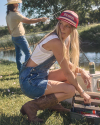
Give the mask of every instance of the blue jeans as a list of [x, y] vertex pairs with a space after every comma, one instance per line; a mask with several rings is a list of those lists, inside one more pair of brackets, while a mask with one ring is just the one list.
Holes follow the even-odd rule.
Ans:
[[27, 96], [30, 98], [35, 99], [39, 98], [40, 97], [44, 94], [47, 87], [48, 81], [49, 68], [54, 64], [56, 60], [54, 56], [51, 57], [47, 60], [41, 64], [35, 67], [26, 67], [27, 61], [24, 63], [23, 64], [22, 68], [19, 75], [19, 81], [21, 88], [22, 92]]
[[[25, 55], [25, 61], [29, 58], [31, 54], [29, 53], [31, 52], [27, 39], [26, 40], [25, 36], [20, 36], [16, 37], [12, 37], [12, 41], [13, 41], [15, 47], [16, 57], [17, 68], [20, 72], [22, 64], [21, 62], [22, 52], [23, 51]], [[22, 50], [22, 51], [21, 52], [21, 50]]]

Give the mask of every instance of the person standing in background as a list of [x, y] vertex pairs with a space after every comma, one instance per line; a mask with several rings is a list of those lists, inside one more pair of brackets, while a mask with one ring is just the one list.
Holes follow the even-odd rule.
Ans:
[[48, 19], [45, 17], [40, 18], [32, 19], [27, 18], [20, 14], [20, 12], [18, 10], [19, 3], [22, 3], [22, 0], [7, 0], [8, 3], [6, 4], [7, 6], [7, 11], [6, 20], [9, 32], [11, 34], [13, 43], [14, 43], [16, 55], [16, 57], [17, 68], [20, 72], [21, 68], [22, 65], [21, 62], [22, 51], [24, 52], [25, 56], [25, 61], [31, 56], [31, 52], [27, 39], [25, 37], [25, 30], [22, 23], [31, 24], [39, 22], [42, 22], [40, 21], [44, 22]]

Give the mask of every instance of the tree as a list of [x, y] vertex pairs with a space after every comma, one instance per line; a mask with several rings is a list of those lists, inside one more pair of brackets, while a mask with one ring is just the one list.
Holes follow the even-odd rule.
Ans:
[[25, 11], [26, 15], [27, 16], [33, 18], [35, 18], [45, 16], [49, 17], [52, 20], [54, 20], [50, 22], [54, 25], [55, 25], [57, 20], [56, 21], [56, 16], [57, 18], [59, 14], [64, 10], [69, 9], [75, 11], [79, 16], [80, 24], [88, 22], [87, 21], [87, 16], [86, 18], [87, 13], [91, 13], [90, 12], [93, 8], [94, 5], [99, 7], [100, 5], [100, 0], [66, 0], [68, 1], [64, 0], [37, 0], [39, 1], [33, 0], [27, 0], [23, 1], [22, 7], [22, 11], [24, 13]]
[[92, 11], [91, 10], [89, 17], [90, 15], [90, 22], [94, 23], [93, 22], [99, 23], [98, 22], [100, 23], [100, 8], [99, 8], [97, 9], [96, 9]]

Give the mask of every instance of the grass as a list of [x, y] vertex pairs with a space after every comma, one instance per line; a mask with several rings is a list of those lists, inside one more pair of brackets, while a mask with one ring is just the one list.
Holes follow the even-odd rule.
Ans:
[[[5, 35], [2, 37], [0, 37], [0, 50], [4, 50], [15, 49], [14, 44], [12, 42], [11, 35]], [[43, 36], [44, 35], [48, 33], [49, 32], [51, 31], [45, 31], [43, 32], [37, 32], [35, 33], [33, 32], [25, 35], [27, 39], [27, 40], [29, 43], [29, 44], [34, 46], [34, 44], [38, 42]], [[39, 36], [40, 35], [37, 34], [44, 34]], [[37, 37], [37, 35], [38, 35], [38, 36]]]
[[[0, 38], [0, 42], [1, 40], [0, 45], [0, 50], [6, 50], [11, 49], [15, 49], [15, 48], [10, 36], [8, 35], [3, 36], [5, 37]], [[42, 36], [38, 36], [37, 38], [37, 36], [33, 34], [34, 35], [31, 34], [30, 36], [26, 35], [27, 40], [29, 44], [34, 46], [34, 44], [42, 38]]]
[[96, 43], [100, 44], [100, 23], [98, 24], [93, 24], [85, 26], [80, 26], [78, 27], [78, 31], [80, 35], [80, 38], [83, 40], [81, 41], [86, 41], [86, 40], [90, 42], [90, 43], [94, 42], [92, 43]]
[[96, 24], [98, 23], [95, 23], [93, 24], [81, 26], [78, 26], [78, 29], [77, 27], [79, 34], [84, 31], [88, 30], [92, 28], [95, 28], [96, 26], [100, 26], [100, 23]]
[[[91, 25], [79, 26], [78, 27], [78, 31], [80, 36], [80, 40], [83, 41], [87, 40], [91, 42], [100, 43], [99, 40], [100, 42], [100, 24], [89, 24]], [[50, 31], [36, 32], [37, 33], [31, 32], [30, 34], [26, 34], [26, 37], [30, 45], [33, 45], [40, 40], [43, 36], [44, 35], [41, 36], [36, 36], [39, 34], [45, 34], [43, 35], [48, 34], [46, 33], [51, 32], [51, 29]], [[6, 49], [13, 48], [14, 50], [14, 46], [12, 42], [11, 37], [10, 35], [6, 35], [2, 37], [0, 37], [0, 49]]]
[[[47, 109], [43, 111], [38, 111], [38, 117], [44, 119], [44, 122], [40, 124], [38, 123], [29, 123], [27, 119], [27, 116], [22, 116], [20, 113], [20, 109], [24, 103], [25, 103], [31, 99], [25, 96], [22, 92], [19, 85], [19, 78], [18, 80], [19, 75], [18, 71], [16, 67], [16, 63], [2, 60], [0, 62], [0, 125], [70, 125], [89, 125], [85, 122], [84, 122], [81, 124], [77, 121], [73, 123], [72, 123], [70, 118], [70, 114], [66, 113], [63, 113], [51, 112], [48, 110]], [[64, 104], [65, 107], [68, 108], [72, 106], [68, 104]]]

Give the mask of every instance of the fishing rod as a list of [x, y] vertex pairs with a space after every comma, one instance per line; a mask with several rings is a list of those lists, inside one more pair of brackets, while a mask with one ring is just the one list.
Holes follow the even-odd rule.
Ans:
[[[57, 16], [56, 15], [60, 12], [66, 9], [66, 7], [62, 9], [57, 12], [56, 13], [54, 9], [54, 14], [50, 15], [49, 16], [49, 17], [54, 16], [57, 18]], [[48, 0], [45, 0], [46, 4], [47, 3], [50, 7], [51, 5]]]
[[52, 15], [49, 16], [54, 16], [60, 12], [66, 9], [65, 7], [64, 9], [63, 9]]
[[[66, 6], [65, 8], [60, 10], [61, 11], [55, 12], [55, 11], [54, 9], [54, 14], [49, 16], [54, 16], [60, 12], [66, 9]], [[50, 8], [51, 5], [49, 1], [47, 0], [44, 1], [49, 5]], [[78, 2], [77, 0], [76, 5]], [[74, 4], [75, 3], [71, 4], [74, 5]], [[56, 16], [56, 18], [57, 18], [57, 17]]]
[[[49, 6], [50, 8], [51, 5], [48, 0], [45, 0], [45, 1]], [[53, 8], [54, 11], [54, 15], [56, 13], [54, 9]], [[56, 16], [55, 16], [56, 18], [58, 17]]]
[[[80, 49], [81, 51], [87, 60], [89, 63], [90, 61], [85, 54], [81, 48]], [[63, 10], [61, 10], [56, 13], [54, 9], [54, 14], [49, 16], [53, 16], [57, 14], [62, 11]], [[45, 0], [46, 4], [47, 3], [50, 7], [51, 5], [48, 0]], [[77, 1], [76, 5], [78, 3]], [[72, 6], [74, 4], [73, 2]], [[64, 7], [63, 11], [65, 9]], [[55, 16], [56, 18], [58, 17], [56, 16]]]
[[89, 63], [90, 61], [85, 54], [81, 48], [80, 49], [81, 51], [87, 60]]

